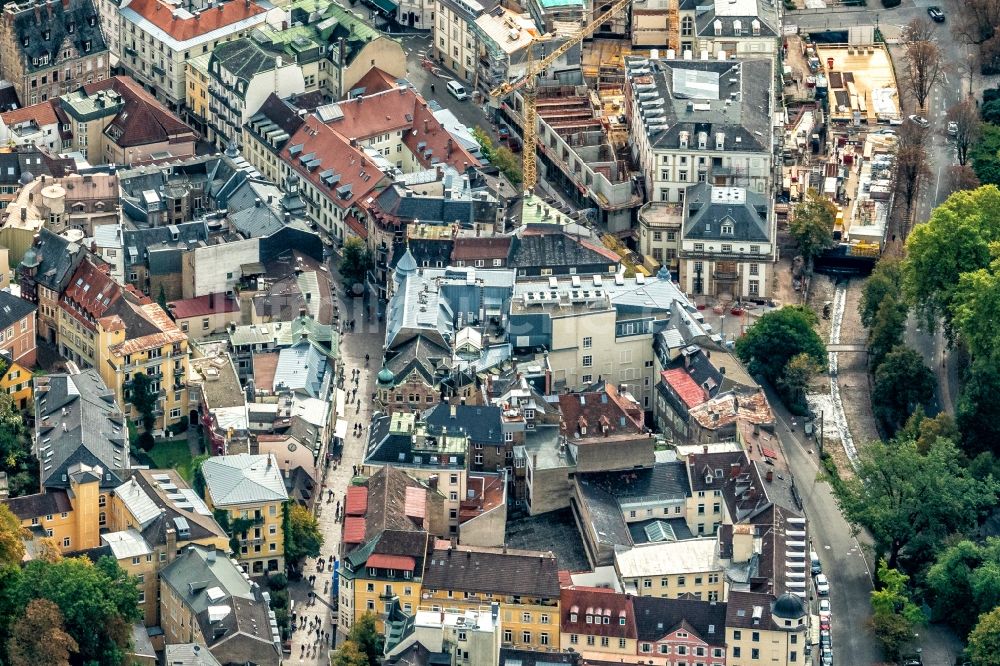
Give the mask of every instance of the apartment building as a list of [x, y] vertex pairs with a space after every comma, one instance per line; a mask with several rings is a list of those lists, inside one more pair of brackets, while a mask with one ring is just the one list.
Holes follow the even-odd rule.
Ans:
[[0, 14], [0, 79], [11, 81], [23, 106], [30, 106], [60, 96], [82, 85], [107, 78], [110, 70], [110, 54], [100, 27], [97, 9], [93, 0], [73, 0], [65, 2], [23, 0], [6, 4]]
[[59, 152], [70, 146], [68, 139], [64, 139], [65, 119], [61, 110], [58, 96], [39, 103], [6, 111], [0, 114], [0, 141], [7, 145], [27, 146], [31, 145], [46, 149], [51, 152]]
[[478, 49], [476, 23], [481, 16], [490, 11], [495, 4], [492, 0], [484, 0], [483, 4], [477, 0], [437, 0], [433, 28], [433, 57], [440, 63], [460, 79], [468, 83], [474, 83], [477, 71]]
[[282, 51], [273, 51], [264, 47], [253, 38], [246, 37], [221, 44], [212, 51], [208, 63], [208, 92], [209, 98], [207, 122], [208, 131], [207, 138], [221, 150], [231, 142], [242, 145], [244, 124], [258, 111], [271, 93], [283, 98], [306, 90], [303, 67]]
[[632, 664], [637, 653], [637, 639], [636, 620], [632, 598], [609, 589], [578, 587], [562, 588], [560, 597], [561, 613], [561, 650], [579, 652], [584, 659], [595, 659], [610, 662], [627, 660]]
[[409, 614], [395, 603], [389, 613], [386, 650], [387, 663], [420, 663], [422, 656], [428, 652], [451, 654], [456, 665], [499, 664], [502, 644], [502, 625], [497, 604], [483, 605], [476, 611], [469, 610], [459, 613], [444, 613], [425, 607]]
[[165, 644], [194, 643], [207, 649], [220, 664], [253, 663], [262, 666], [279, 666], [282, 662], [281, 639], [273, 624], [267, 596], [259, 585], [249, 580], [236, 561], [230, 559], [225, 552], [214, 547], [193, 544], [187, 546], [176, 559], [162, 570], [159, 603]]
[[726, 605], [726, 641], [728, 653], [725, 663], [729, 666], [749, 666], [761, 663], [793, 664], [806, 662], [806, 636], [808, 621], [808, 612], [802, 599], [792, 594], [783, 594], [776, 597], [768, 594], [747, 592], [732, 592]]
[[243, 127], [243, 154], [249, 162], [255, 166], [265, 178], [274, 183], [282, 183], [282, 172], [280, 156], [281, 151], [304, 122], [297, 110], [291, 103], [271, 94]]
[[726, 300], [762, 300], [770, 298], [773, 292], [773, 270], [777, 260], [776, 237], [776, 220], [768, 197], [741, 187], [720, 187], [704, 182], [687, 188], [685, 199], [685, 217], [679, 256], [679, 283], [687, 293], [695, 295], [711, 295]]
[[210, 509], [226, 511], [229, 521], [227, 528], [239, 542], [240, 550], [236, 555], [246, 570], [253, 575], [284, 570], [284, 540], [283, 525], [284, 505], [289, 499], [276, 458], [272, 455], [237, 454], [211, 457], [203, 463], [202, 472], [205, 479], [205, 499]]
[[93, 468], [80, 463], [66, 468], [68, 482], [65, 488], [45, 489], [39, 493], [3, 500], [3, 502], [19, 520], [21, 527], [29, 532], [37, 539], [46, 538], [63, 554], [100, 546], [99, 515], [104, 515], [104, 509], [101, 505], [101, 496], [107, 502], [107, 495], [102, 495], [99, 478], [101, 467]]
[[14, 363], [29, 367], [34, 366], [36, 353], [36, 313], [37, 307], [30, 302], [3, 290], [0, 294], [0, 355], [9, 363]]
[[0, 391], [9, 394], [15, 409], [26, 410], [33, 401], [32, 378], [33, 373], [30, 369], [8, 360], [7, 356], [0, 354]]
[[740, 187], [768, 197], [773, 184], [773, 131], [771, 127], [773, 60], [764, 58], [681, 60], [630, 58], [626, 60], [626, 113], [632, 154], [645, 176], [649, 201], [682, 202], [687, 187], [703, 182], [718, 186]]
[[640, 545], [625, 551], [615, 553], [614, 566], [624, 588], [628, 593], [638, 596], [654, 596], [675, 599], [687, 594], [706, 601], [725, 601], [727, 592], [724, 561], [720, 558], [718, 539], [712, 538], [699, 538], [672, 542], [663, 542]]
[[722, 666], [727, 663], [726, 629], [727, 603], [703, 601], [691, 599], [672, 599], [647, 596], [638, 596], [631, 599], [636, 617], [638, 654], [641, 663], [657, 666], [670, 666], [683, 662], [716, 666]]
[[252, 1], [231, 0], [227, 1], [201, 0], [184, 7], [164, 5], [157, 0], [132, 0], [122, 3], [117, 12], [119, 66], [174, 112], [182, 108], [186, 98], [186, 63], [189, 59], [212, 51], [221, 44], [247, 35], [265, 22], [267, 8]]
[[[771, 0], [739, 0], [701, 4], [689, 0], [680, 4], [678, 15], [679, 19], [681, 53], [689, 51], [696, 56], [704, 51], [715, 58], [720, 51], [726, 53], [727, 57], [736, 54], [740, 56], [758, 54], [776, 54], [779, 46], [781, 33], [779, 4]], [[658, 46], [666, 42], [644, 44], [650, 46]]]
[[455, 547], [432, 550], [424, 576], [422, 605], [447, 612], [460, 612], [477, 609], [484, 604], [499, 603], [504, 645], [555, 651], [560, 645], [560, 595], [557, 560], [553, 555], [539, 552], [480, 548]]

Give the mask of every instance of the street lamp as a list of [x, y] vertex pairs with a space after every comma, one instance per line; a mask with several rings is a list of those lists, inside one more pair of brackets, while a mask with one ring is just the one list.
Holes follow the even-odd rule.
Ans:
[[720, 316], [720, 334], [722, 338], [723, 343], [725, 343], [725, 337], [724, 326], [726, 317], [725, 313]]

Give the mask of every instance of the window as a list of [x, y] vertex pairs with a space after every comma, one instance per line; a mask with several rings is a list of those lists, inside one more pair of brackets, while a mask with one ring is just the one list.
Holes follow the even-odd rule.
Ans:
[[522, 622], [526, 623], [530, 623], [532, 622], [532, 618], [530, 613], [529, 612], [525, 612], [523, 613], [522, 614]]
[[704, 244], [702, 243], [695, 243], [694, 245], [694, 249], [696, 252], [700, 252], [704, 251]]
[[641, 648], [641, 652], [645, 653], [649, 653], [653, 650], [651, 644], [647, 643], [642, 643]]
[[652, 588], [652, 580], [650, 579], [644, 579], [643, 582], [643, 588], [646, 589]]
[[544, 632], [540, 634], [540, 644], [544, 646], [550, 645], [549, 644], [549, 634]]
[[749, 280], [748, 287], [749, 295], [754, 296], [759, 295], [759, 280]]
[[584, 355], [582, 363], [583, 367], [592, 367], [593, 363], [593, 357], [590, 355]]
[[677, 585], [681, 587], [685, 586], [686, 582], [686, 580], [685, 576], [678, 576], [677, 581]]
[[758, 648], [752, 648], [751, 653], [751, 659], [754, 660], [758, 660], [760, 657], [760, 652]]
[[588, 384], [592, 383], [593, 379], [592, 375], [588, 374], [584, 374], [581, 379], [581, 380], [583, 384]]
[[513, 642], [512, 641], [512, 630], [508, 629], [505, 629], [504, 632], [503, 638], [504, 642], [509, 643]]
[[604, 647], [608, 647], [609, 645], [609, 637], [605, 636], [601, 637], [601, 646]]
[[752, 633], [751, 638], [752, 642], [759, 642], [760, 640], [760, 636], [759, 632], [755, 631], [753, 632]]
[[578, 635], [576, 634], [571, 634], [570, 637], [570, 643], [574, 645], [578, 644]]
[[733, 246], [730, 244], [723, 244], [722, 247], [722, 252], [727, 254], [731, 254], [733, 251]]
[[541, 614], [540, 617], [540, 623], [544, 625], [550, 624], [549, 623], [549, 615], [547, 614]]
[[64, 548], [69, 548], [71, 543], [70, 537], [64, 537], [63, 542], [62, 544]]
[[592, 635], [588, 635], [587, 638], [587, 645], [589, 646], [593, 646], [595, 642], [594, 636]]
[[528, 644], [526, 643], [531, 643], [531, 632], [527, 631], [523, 631], [522, 634], [522, 642]]
[[750, 252], [753, 254], [759, 254], [760, 252], [760, 246], [758, 245], [751, 245], [750, 248]]
[[741, 657], [741, 648], [737, 646], [733, 646], [733, 658], [737, 658]]
[[592, 337], [583, 337], [583, 348], [588, 349], [592, 347]]
[[752, 262], [749, 266], [749, 274], [753, 276], [755, 276], [759, 275], [759, 264], [753, 263]]

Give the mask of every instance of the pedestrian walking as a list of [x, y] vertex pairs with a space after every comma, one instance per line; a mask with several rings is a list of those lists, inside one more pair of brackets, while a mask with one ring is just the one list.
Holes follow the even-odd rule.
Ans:
[[430, 89], [433, 94], [435, 91], [435, 86], [432, 82], [430, 85]]

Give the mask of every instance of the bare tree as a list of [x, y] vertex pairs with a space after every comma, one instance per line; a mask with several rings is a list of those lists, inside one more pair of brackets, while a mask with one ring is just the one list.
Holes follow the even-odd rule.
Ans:
[[951, 137], [955, 144], [959, 165], [965, 166], [968, 161], [970, 149], [977, 143], [981, 136], [981, 123], [978, 111], [975, 105], [970, 99], [966, 98], [952, 106], [947, 111], [946, 118], [949, 123], [954, 123], [955, 132]]
[[1000, 0], [964, 0], [957, 4], [957, 10], [952, 21], [952, 35], [961, 41], [975, 47], [978, 52], [978, 58], [983, 73], [989, 73], [1000, 69], [1000, 36], [997, 29], [1000, 24]]
[[904, 89], [913, 96], [919, 109], [925, 109], [927, 99], [941, 74], [942, 64], [942, 53], [933, 36], [933, 26], [928, 19], [918, 18], [911, 21], [907, 26], [904, 33], [905, 45], [905, 52], [903, 60], [903, 81]]
[[928, 131], [914, 123], [906, 123], [900, 127], [895, 154], [895, 186], [898, 194], [902, 197], [906, 207], [907, 217], [911, 211], [911, 208], [922, 184], [930, 175], [926, 145], [928, 136]]
[[967, 165], [956, 165], [950, 168], [948, 182], [950, 192], [975, 189], [981, 185], [980, 181], [971, 167]]

